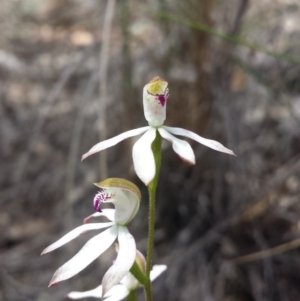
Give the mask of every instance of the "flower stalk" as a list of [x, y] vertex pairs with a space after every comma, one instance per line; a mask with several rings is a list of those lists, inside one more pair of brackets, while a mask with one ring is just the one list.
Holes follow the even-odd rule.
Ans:
[[[146, 275], [149, 279], [150, 274], [153, 254], [154, 235], [155, 223], [155, 204], [156, 192], [158, 181], [161, 163], [161, 143], [162, 141], [161, 136], [157, 130], [156, 137], [152, 144], [152, 151], [154, 156], [155, 162], [155, 175], [153, 179], [148, 186], [149, 198], [149, 214], [148, 237], [147, 254], [146, 265]], [[145, 285], [144, 285], [146, 297], [147, 301], [152, 301], [152, 296], [151, 281], [147, 281], [149, 282]]]

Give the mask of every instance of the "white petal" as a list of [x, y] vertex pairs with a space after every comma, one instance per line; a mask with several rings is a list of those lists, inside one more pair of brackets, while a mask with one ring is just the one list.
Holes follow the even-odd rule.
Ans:
[[107, 249], [112, 245], [118, 234], [118, 226], [112, 226], [112, 227], [97, 235], [88, 241], [77, 254], [57, 270], [52, 278], [50, 282], [49, 287], [61, 281], [71, 278], [82, 270], [87, 266], [99, 256]]
[[[107, 301], [111, 301], [115, 300], [116, 301], [121, 300], [126, 297], [129, 293], [128, 289], [123, 285], [119, 284], [115, 286], [105, 295], [104, 300]], [[89, 291], [81, 292], [70, 292], [67, 296], [68, 298], [73, 299], [80, 299], [88, 297], [101, 298], [102, 298], [102, 284], [94, 289]]]
[[181, 159], [189, 164], [195, 164], [195, 156], [193, 151], [189, 143], [183, 140], [181, 140], [175, 137], [168, 132], [164, 129], [163, 128], [159, 128], [158, 130], [162, 137], [172, 143], [173, 149], [179, 156]]
[[120, 284], [121, 283], [130, 291], [136, 290], [141, 284], [139, 282], [130, 272], [121, 280]]
[[107, 140], [101, 142], [95, 145], [86, 153], [82, 156], [82, 160], [93, 154], [101, 151], [108, 148], [113, 146], [125, 139], [144, 133], [150, 127], [148, 126], [147, 127], [143, 127], [141, 128], [131, 130], [123, 133]]
[[165, 265], [154, 265], [151, 271], [150, 272], [150, 280], [153, 281], [164, 272], [167, 268], [167, 266]]
[[104, 301], [119, 301], [125, 298], [129, 295], [129, 291], [124, 285], [120, 284], [121, 285], [114, 286], [105, 296], [103, 300]]
[[114, 222], [115, 221], [114, 219], [115, 213], [115, 209], [102, 209], [103, 216], [104, 216], [109, 220]]
[[234, 152], [229, 149], [225, 147], [220, 143], [216, 141], [208, 139], [206, 139], [192, 132], [185, 129], [179, 128], [175, 128], [171, 127], [163, 126], [164, 129], [173, 134], [187, 137], [196, 141], [199, 143], [200, 143], [217, 151], [223, 152], [235, 156]]
[[114, 222], [115, 209], [102, 209], [102, 212], [96, 212], [93, 214], [85, 218], [83, 222], [85, 224], [91, 219], [95, 217], [105, 216], [107, 219], [113, 222]]
[[123, 226], [119, 226], [118, 237], [119, 249], [117, 258], [114, 263], [109, 269], [104, 276], [102, 281], [103, 289], [104, 296], [110, 289], [121, 281], [126, 275], [129, 271], [133, 264], [135, 260], [136, 254], [136, 245], [133, 236], [129, 233], [127, 228]]
[[101, 298], [102, 298], [102, 284], [94, 289], [88, 291], [80, 292], [74, 291], [69, 293], [66, 297], [70, 298], [71, 299], [79, 299], [88, 297]]
[[45, 249], [44, 250], [41, 255], [48, 253], [60, 247], [74, 239], [80, 235], [88, 231], [93, 230], [99, 229], [106, 228], [113, 225], [115, 223], [109, 222], [107, 223], [96, 223], [86, 224], [78, 227], [68, 233]]
[[147, 185], [152, 181], [155, 175], [155, 162], [153, 153], [151, 147], [152, 143], [156, 136], [156, 129], [151, 127], [150, 127], [148, 131], [134, 144], [133, 149], [133, 157], [134, 167], [137, 174], [140, 179]]

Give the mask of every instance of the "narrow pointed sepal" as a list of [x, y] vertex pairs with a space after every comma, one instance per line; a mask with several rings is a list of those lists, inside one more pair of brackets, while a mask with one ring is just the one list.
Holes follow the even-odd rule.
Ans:
[[[124, 298], [128, 296], [129, 292], [127, 288], [123, 285], [119, 284], [115, 286], [108, 292], [107, 293], [104, 298], [105, 301], [116, 301], [123, 300]], [[71, 292], [66, 296], [67, 298], [75, 300], [90, 297], [102, 299], [102, 284], [94, 289], [89, 291], [81, 292]]]
[[197, 134], [187, 130], [186, 129], [163, 126], [164, 129], [173, 134], [176, 135], [184, 136], [193, 140], [210, 148], [220, 152], [226, 153], [231, 155], [236, 156], [233, 151], [227, 148], [220, 143], [214, 140], [207, 139], [202, 137]]
[[127, 274], [132, 266], [135, 260], [136, 254], [136, 246], [135, 241], [133, 237], [125, 226], [119, 226], [118, 235], [119, 250], [117, 258], [114, 263], [109, 269], [104, 276], [102, 281], [103, 295], [104, 297], [108, 291], [109, 292], [111, 288], [118, 284]]
[[189, 143], [183, 140], [177, 138], [170, 134], [169, 132], [162, 128], [159, 128], [158, 130], [162, 137], [172, 143], [173, 150], [177, 153], [182, 160], [187, 163], [193, 165], [195, 164], [195, 156], [193, 151]]
[[167, 266], [165, 265], [154, 265], [152, 268], [151, 272], [150, 270], [150, 278], [151, 282], [153, 281], [163, 273], [167, 268]]
[[99, 256], [112, 245], [116, 238], [118, 234], [118, 226], [112, 226], [112, 227], [97, 235], [88, 241], [77, 254], [57, 270], [53, 276], [50, 282], [49, 287], [50, 287], [57, 283], [70, 278], [77, 274], [87, 266]]
[[146, 126], [148, 127], [144, 127], [136, 129], [135, 129], [125, 132], [107, 140], [101, 142], [95, 145], [86, 153], [82, 156], [82, 160], [83, 160], [89, 156], [96, 153], [113, 146], [126, 139], [134, 136], [139, 135], [145, 132], [150, 127]]
[[84, 233], [91, 230], [96, 230], [106, 228], [111, 226], [113, 225], [112, 221], [107, 223], [93, 223], [80, 226], [71, 231], [55, 242], [46, 248], [45, 248], [41, 254], [42, 255], [43, 255], [52, 251], [62, 246]]
[[109, 220], [113, 222], [114, 222], [115, 209], [114, 209], [108, 208], [110, 209], [102, 209], [102, 212], [96, 212], [90, 215], [83, 220], [84, 225], [85, 224], [89, 222], [92, 218], [104, 216]]
[[75, 300], [85, 298], [91, 297], [98, 298], [102, 298], [102, 284], [94, 289], [87, 291], [82, 292], [74, 291], [71, 292], [66, 295], [67, 298]]

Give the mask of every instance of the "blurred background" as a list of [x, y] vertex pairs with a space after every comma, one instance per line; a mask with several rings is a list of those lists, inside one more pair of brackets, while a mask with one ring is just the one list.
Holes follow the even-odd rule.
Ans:
[[[143, 199], [140, 211], [129, 227], [141, 251], [145, 254], [147, 229], [147, 192], [133, 171], [131, 155], [133, 140], [127, 140], [80, 163], [81, 155], [105, 137], [109, 138], [127, 130], [146, 125], [142, 105], [142, 87], [155, 75], [161, 76], [169, 82], [170, 94], [168, 105], [166, 125], [187, 128], [207, 138], [218, 140], [237, 154], [236, 158], [212, 150], [191, 141], [197, 160], [196, 166], [187, 166], [173, 152], [169, 143], [164, 144], [162, 167], [157, 198], [157, 228], [155, 239], [154, 263], [168, 264], [168, 270], [154, 284], [155, 300], [252, 301], [300, 301], [300, 198], [300, 0], [184, 0], [150, 0], [146, 1], [130, 0], [14, 0], [0, 0], [0, 213], [0, 301], [61, 300], [70, 291], [92, 289], [100, 284], [102, 277], [116, 255], [113, 248], [75, 277], [48, 289], [48, 284], [55, 270], [76, 253], [92, 234], [88, 233], [55, 252], [40, 257], [41, 250], [81, 223], [83, 219], [93, 212], [92, 199], [97, 190], [92, 184], [108, 177], [126, 177], [142, 189]], [[139, 296], [143, 301], [143, 293], [140, 289]]]

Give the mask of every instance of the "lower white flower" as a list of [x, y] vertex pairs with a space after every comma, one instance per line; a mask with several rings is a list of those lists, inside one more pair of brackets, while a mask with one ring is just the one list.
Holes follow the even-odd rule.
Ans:
[[[61, 281], [71, 278], [86, 267], [112, 245], [115, 240], [118, 239], [119, 249], [117, 257], [114, 263], [105, 274], [102, 281], [103, 295], [105, 295], [112, 287], [116, 285], [127, 275], [135, 260], [136, 254], [136, 246], [134, 238], [129, 232], [126, 226], [136, 214], [139, 208], [141, 196], [139, 189], [132, 183], [124, 179], [112, 178], [96, 184], [101, 189], [94, 199], [94, 208], [98, 211], [86, 219], [86, 223], [91, 217], [104, 216], [111, 222], [85, 224], [76, 228], [48, 247], [42, 253], [42, 255], [58, 248], [74, 239], [86, 231], [99, 229], [108, 228], [88, 241], [77, 254], [56, 271], [50, 282], [49, 287]], [[116, 209], [100, 209], [101, 203], [112, 202]]]
[[[140, 285], [139, 283], [131, 273], [128, 273], [121, 281], [120, 283], [115, 286], [110, 290], [106, 293], [103, 300], [106, 301], [118, 301], [123, 299], [127, 297], [131, 291], [136, 290]], [[94, 289], [88, 291], [82, 292], [71, 292], [66, 296], [71, 299], [79, 299], [88, 297], [101, 298], [103, 297], [102, 284]], [[166, 265], [154, 265], [150, 273], [150, 280], [153, 281], [168, 268]]]
[[163, 126], [166, 116], [166, 111], [167, 99], [169, 95], [168, 83], [159, 77], [155, 77], [143, 88], [143, 101], [145, 117], [149, 124], [149, 126], [144, 127], [131, 130], [123, 133], [110, 139], [101, 142], [92, 147], [87, 153], [82, 156], [82, 160], [91, 155], [113, 146], [122, 141], [128, 138], [145, 133], [134, 145], [132, 154], [134, 166], [136, 172], [139, 178], [147, 185], [152, 181], [155, 175], [155, 161], [151, 146], [156, 136], [158, 131], [161, 136], [172, 143], [173, 150], [186, 162], [190, 164], [195, 164], [195, 155], [189, 143], [174, 136], [172, 134], [186, 137], [194, 140], [199, 143], [218, 151], [232, 155], [236, 155], [231, 150], [225, 147], [220, 143], [216, 141], [204, 138], [186, 129]]

